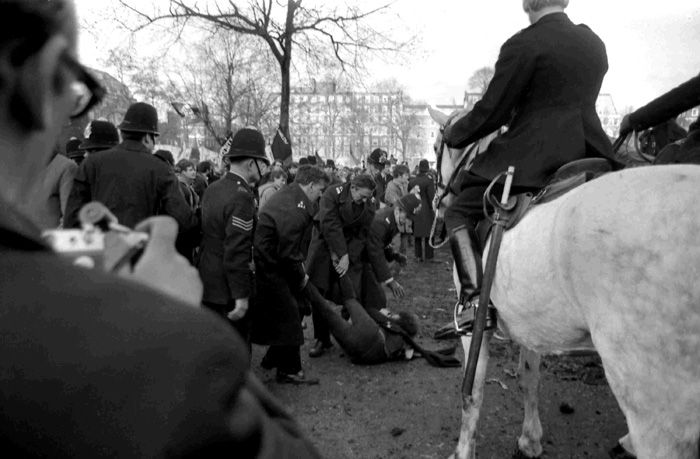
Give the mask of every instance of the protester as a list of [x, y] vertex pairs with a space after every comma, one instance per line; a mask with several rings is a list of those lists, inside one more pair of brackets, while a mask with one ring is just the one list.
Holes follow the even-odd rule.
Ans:
[[249, 340], [250, 323], [248, 313], [250, 299], [254, 294], [253, 241], [257, 219], [257, 205], [253, 188], [261, 178], [270, 163], [265, 153], [265, 142], [261, 133], [255, 129], [243, 128], [227, 141], [222, 150], [222, 156], [229, 169], [226, 176], [207, 187], [201, 204], [202, 224], [202, 240], [198, 267], [204, 286], [203, 303], [205, 307], [226, 318], [245, 340]]
[[158, 124], [157, 113], [154, 106], [140, 102], [130, 105], [119, 127], [122, 133], [123, 142], [115, 147], [87, 157], [77, 172], [66, 210], [65, 226], [71, 228], [81, 226], [77, 215], [83, 205], [93, 200], [103, 203], [116, 217], [120, 224], [133, 228], [136, 224], [148, 217], [163, 214], [171, 216], [178, 222], [181, 231], [188, 231], [200, 224], [194, 212], [189, 208], [180, 191], [177, 178], [165, 164], [151, 154], [158, 134]]
[[[348, 274], [356, 291], [360, 291], [361, 284], [362, 264], [361, 256], [365, 248], [367, 238], [377, 203], [372, 196], [376, 185], [369, 175], [359, 175], [347, 184], [329, 187], [321, 197], [319, 211], [315, 219], [319, 226], [314, 228], [306, 266], [311, 280], [323, 295], [330, 297], [335, 293], [332, 288], [337, 286], [337, 279]], [[313, 314], [315, 343], [308, 355], [315, 357], [322, 355], [327, 348], [331, 347], [330, 335], [323, 317]]]
[[[408, 185], [410, 178], [410, 172], [408, 167], [404, 165], [396, 165], [392, 171], [393, 179], [387, 184], [387, 188], [385, 194], [385, 201], [387, 205], [395, 205], [399, 199], [408, 194]], [[398, 241], [398, 245], [400, 253], [405, 254], [413, 231], [412, 220], [407, 218], [404, 223], [398, 225], [399, 234], [397, 235]]]
[[287, 183], [287, 174], [280, 166], [270, 171], [267, 183], [264, 184], [258, 188], [259, 198], [259, 208], [262, 209], [263, 205], [279, 190]]
[[120, 141], [117, 129], [110, 121], [94, 120], [89, 122], [84, 131], [84, 141], [80, 143], [79, 148], [83, 153], [81, 157], [100, 151], [110, 149], [118, 145]]
[[371, 304], [380, 309], [387, 307], [387, 300], [382, 286], [386, 285], [397, 299], [404, 296], [404, 289], [393, 276], [388, 262], [396, 262], [406, 265], [406, 256], [394, 251], [391, 242], [399, 232], [399, 226], [404, 226], [407, 219], [413, 219], [421, 204], [420, 200], [414, 194], [408, 194], [403, 197], [393, 206], [388, 206], [377, 211], [372, 222], [365, 252], [361, 292], [356, 291], [362, 304], [367, 305]]
[[295, 180], [296, 175], [299, 168], [299, 164], [296, 162], [291, 162], [288, 169], [287, 174], [288, 172], [288, 177], [287, 182], [292, 184]]
[[319, 457], [294, 422], [250, 372], [246, 362], [245, 346], [217, 318], [194, 307], [201, 297], [201, 284], [196, 273], [174, 249], [175, 223], [170, 217], [151, 218], [138, 228], [150, 233], [148, 245], [131, 272], [122, 272], [125, 278], [77, 267], [51, 252], [37, 236], [39, 230], [17, 211], [18, 204], [35, 190], [53, 156], [59, 133], [70, 117], [81, 117], [99, 101], [104, 91], [76, 58], [77, 23], [70, 0], [5, 0], [0, 5], [0, 62], [3, 78], [0, 88], [0, 156], [4, 160], [0, 173], [0, 331], [4, 343], [0, 348], [0, 399], [0, 432], [6, 457], [215, 457], [234, 452], [241, 457], [275, 458]]
[[[502, 46], [495, 68], [495, 73], [485, 93], [470, 111], [460, 111], [452, 115], [444, 127], [444, 140], [449, 147], [463, 148], [508, 124], [508, 131], [491, 142], [486, 152], [477, 156], [461, 184], [462, 191], [446, 211], [445, 220], [461, 286], [460, 298], [467, 298], [476, 288], [474, 277], [479, 253], [475, 231], [476, 225], [483, 217], [482, 196], [491, 181], [510, 166], [515, 166], [512, 194], [540, 190], [559, 167], [569, 162], [587, 157], [613, 158], [612, 146], [602, 127], [596, 111], [595, 103], [608, 65], [605, 46], [601, 39], [586, 26], [573, 24], [564, 11], [569, 0], [523, 0], [523, 9], [528, 14], [531, 25], [513, 36]], [[500, 197], [501, 185], [494, 187], [493, 192]]]
[[196, 175], [195, 165], [190, 161], [186, 159], [182, 159], [175, 165], [174, 170], [178, 179], [181, 191], [187, 203], [194, 212], [199, 206], [199, 198], [194, 189], [193, 190], [193, 185]]
[[213, 166], [211, 162], [206, 160], [197, 164], [196, 171], [196, 175], [192, 186], [195, 191], [196, 192], [200, 202], [203, 196], [205, 190], [209, 184], [213, 182], [211, 179], [211, 175], [213, 174]]
[[255, 234], [255, 252], [257, 292], [251, 314], [252, 329], [251, 342], [270, 346], [262, 362], [264, 369], [277, 368], [276, 380], [281, 383], [302, 384], [317, 384], [319, 379], [308, 378], [302, 370], [300, 354], [300, 348], [304, 340], [301, 324], [299, 297], [308, 279], [303, 265], [307, 254], [313, 217], [316, 211], [318, 200], [329, 183], [329, 178], [319, 167], [303, 166], [298, 171], [295, 182], [284, 187], [272, 196], [261, 210]]
[[387, 162], [387, 152], [379, 148], [378, 148], [373, 150], [367, 159], [368, 169], [367, 173], [372, 177], [376, 184], [375, 193], [375, 198], [378, 203], [385, 204], [386, 177], [382, 173]]
[[413, 230], [415, 257], [420, 262], [429, 261], [433, 259], [434, 255], [434, 251], [430, 244], [429, 238], [434, 218], [434, 211], [432, 205], [433, 199], [435, 195], [435, 182], [430, 172], [429, 162], [423, 158], [418, 165], [418, 175], [409, 181], [408, 185], [409, 191], [417, 188], [421, 201], [421, 206], [419, 212], [413, 220]]
[[175, 164], [174, 157], [170, 151], [161, 149], [155, 151], [154, 156], [166, 164], [170, 170], [174, 172]]

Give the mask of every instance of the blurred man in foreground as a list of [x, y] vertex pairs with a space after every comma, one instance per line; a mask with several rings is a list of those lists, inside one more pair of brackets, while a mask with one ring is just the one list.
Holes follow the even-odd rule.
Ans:
[[97, 271], [75, 267], [46, 248], [37, 236], [38, 230], [15, 208], [40, 183], [40, 175], [53, 156], [53, 148], [60, 131], [70, 117], [78, 117], [99, 101], [104, 91], [76, 59], [76, 23], [72, 2], [60, 0], [5, 0], [0, 3], [0, 154], [4, 165], [0, 172], [0, 330], [4, 344], [0, 347], [0, 435], [6, 457], [155, 457], [174, 456], [215, 457], [225, 454], [240, 457], [317, 457], [317, 453], [271, 396], [248, 371], [245, 346], [220, 319], [195, 307], [201, 299], [202, 288], [196, 272], [173, 248], [177, 227], [171, 217], [151, 218], [137, 227], [150, 234], [150, 240], [138, 263], [121, 278]]

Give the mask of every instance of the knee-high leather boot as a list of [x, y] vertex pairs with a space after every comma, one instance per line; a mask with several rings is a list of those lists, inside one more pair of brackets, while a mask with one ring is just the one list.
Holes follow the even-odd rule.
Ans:
[[[481, 279], [479, 265], [481, 257], [477, 249], [476, 244], [470, 236], [469, 231], [466, 226], [461, 226], [450, 232], [449, 238], [451, 251], [454, 259], [460, 287], [459, 301], [463, 306], [467, 306], [468, 298], [475, 292], [477, 288], [475, 281], [478, 283]], [[470, 272], [475, 273], [475, 280], [470, 276]]]

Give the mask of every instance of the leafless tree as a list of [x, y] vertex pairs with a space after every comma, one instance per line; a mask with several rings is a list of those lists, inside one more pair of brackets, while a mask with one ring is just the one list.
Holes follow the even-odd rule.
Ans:
[[187, 104], [195, 119], [201, 122], [212, 137], [222, 146], [234, 126], [257, 126], [268, 133], [272, 130], [269, 121], [271, 114], [276, 111], [277, 98], [274, 92], [276, 77], [275, 68], [254, 42], [248, 37], [217, 31], [189, 47], [191, 51], [184, 62], [175, 62], [178, 67], [169, 73], [169, 91], [173, 99]]
[[194, 21], [210, 25], [216, 28], [256, 37], [264, 41], [280, 67], [281, 90], [279, 128], [289, 138], [289, 126], [290, 78], [293, 49], [297, 49], [301, 55], [312, 60], [326, 60], [329, 54], [343, 67], [357, 67], [361, 62], [365, 51], [396, 51], [400, 46], [376, 29], [368, 25], [368, 18], [379, 15], [388, 9], [389, 4], [382, 4], [366, 11], [356, 6], [311, 6], [302, 5], [303, 0], [250, 0], [246, 6], [233, 0], [208, 2], [205, 6], [193, 1], [170, 0], [167, 11], [146, 12], [144, 6], [133, 0], [120, 0], [121, 4], [137, 14], [143, 22], [136, 29], [164, 20], [175, 20], [181, 31], [189, 21]]
[[470, 90], [478, 92], [483, 95], [486, 91], [490, 82], [494, 75], [494, 69], [491, 67], [482, 67], [474, 72], [470, 78], [469, 77], [468, 86]]

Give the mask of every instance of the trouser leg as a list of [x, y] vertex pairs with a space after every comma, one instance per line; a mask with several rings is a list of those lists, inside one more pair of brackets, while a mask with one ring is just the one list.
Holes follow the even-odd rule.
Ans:
[[425, 259], [428, 260], [433, 259], [434, 255], [434, 251], [433, 247], [431, 247], [429, 242], [429, 238], [425, 238], [423, 241], [425, 253]]
[[415, 257], [419, 260], [423, 258], [422, 239], [418, 237], [414, 237], [414, 249]]

